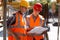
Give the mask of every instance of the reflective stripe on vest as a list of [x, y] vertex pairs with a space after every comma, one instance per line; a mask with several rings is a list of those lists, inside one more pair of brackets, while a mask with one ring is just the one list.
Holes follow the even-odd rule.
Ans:
[[[20, 36], [28, 36], [26, 34], [18, 33], [14, 33], [15, 35]], [[10, 36], [12, 36], [12, 34], [7, 35]]]

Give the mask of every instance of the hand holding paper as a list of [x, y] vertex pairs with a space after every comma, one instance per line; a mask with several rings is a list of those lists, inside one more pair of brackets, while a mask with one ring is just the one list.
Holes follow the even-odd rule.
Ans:
[[29, 33], [34, 34], [41, 34], [46, 31], [48, 30], [48, 28], [40, 27], [36, 27], [34, 28], [27, 33], [31, 34]]

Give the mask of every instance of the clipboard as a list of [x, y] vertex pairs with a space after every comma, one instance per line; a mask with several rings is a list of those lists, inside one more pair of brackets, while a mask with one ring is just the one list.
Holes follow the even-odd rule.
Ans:
[[38, 34], [42, 34], [43, 32], [48, 30], [48, 28], [40, 27], [36, 27], [31, 30], [27, 32], [30, 34], [36, 34], [34, 33]]

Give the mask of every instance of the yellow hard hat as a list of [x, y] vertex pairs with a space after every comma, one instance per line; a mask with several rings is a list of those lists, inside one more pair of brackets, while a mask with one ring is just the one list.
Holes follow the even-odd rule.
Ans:
[[23, 6], [27, 8], [30, 7], [29, 4], [29, 2], [25, 1], [21, 1], [20, 4], [20, 6]]

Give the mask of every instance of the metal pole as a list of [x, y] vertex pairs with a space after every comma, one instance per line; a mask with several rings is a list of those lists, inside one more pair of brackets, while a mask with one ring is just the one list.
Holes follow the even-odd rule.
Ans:
[[7, 25], [6, 20], [6, 8], [7, 10], [6, 6], [7, 2], [6, 4], [7, 0], [3, 0], [3, 21], [4, 19], [3, 24], [3, 40], [6, 40], [6, 29]]
[[[46, 21], [46, 26], [48, 26], [48, 4], [47, 2], [45, 5], [45, 8], [46, 6], [47, 8], [44, 9], [47, 11], [45, 11], [46, 15], [45, 17], [47, 18], [45, 18], [47, 22]], [[45, 40], [49, 40], [48, 33], [46, 31], [46, 37], [47, 39]]]
[[57, 40], [59, 40], [59, 32], [60, 20], [60, 3], [58, 3], [58, 29], [57, 36]]

